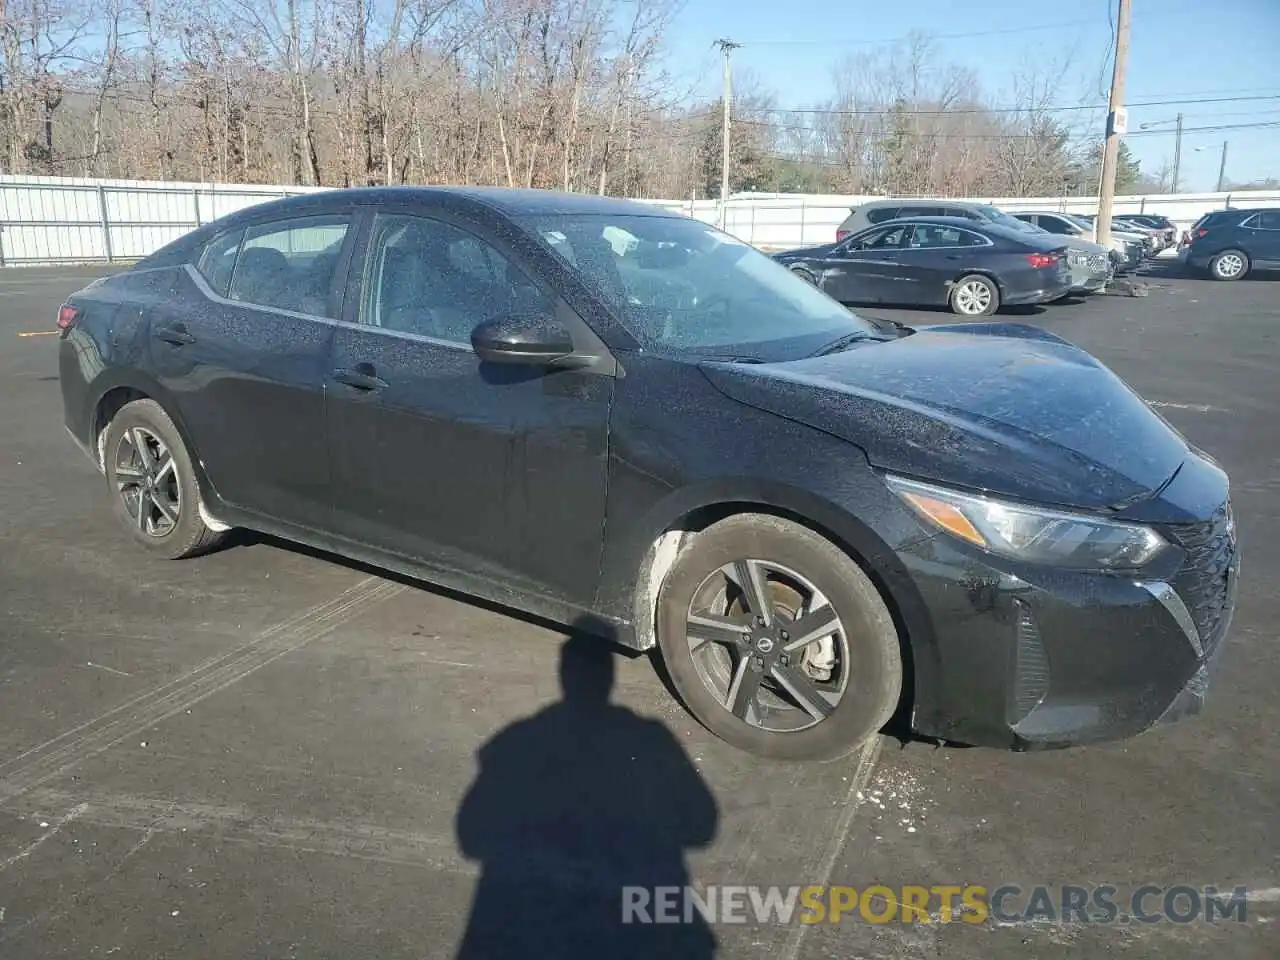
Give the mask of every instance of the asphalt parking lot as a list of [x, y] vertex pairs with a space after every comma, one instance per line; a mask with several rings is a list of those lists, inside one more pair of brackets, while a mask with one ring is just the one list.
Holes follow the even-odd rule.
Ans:
[[[772, 960], [1144, 956], [1276, 957], [1280, 952], [1280, 592], [1280, 279], [1217, 284], [1158, 265], [1146, 298], [1100, 297], [1006, 317], [1050, 328], [1099, 356], [1230, 471], [1245, 561], [1236, 620], [1204, 714], [1122, 744], [1022, 755], [885, 740], [839, 764], [789, 765], [760, 762], [710, 738], [673, 703], [648, 659], [616, 656], [613, 701], [640, 716], [563, 702], [558, 674], [565, 633], [331, 557], [248, 536], [216, 555], [174, 564], [140, 556], [116, 529], [103, 483], [63, 431], [54, 336], [21, 336], [50, 330], [59, 300], [97, 274], [88, 268], [0, 271], [0, 721], [0, 957], [442, 958], [455, 956], [469, 920], [505, 926], [509, 956], [525, 956], [523, 938], [560, 945], [546, 955], [581, 956], [608, 849], [655, 865], [635, 883], [902, 885], [1187, 885], [1249, 888], [1246, 922], [1121, 924], [1025, 922], [773, 925], [717, 924], [715, 956]], [[521, 809], [542, 804], [574, 810], [563, 863], [540, 861], [520, 883], [501, 864], [521, 854], [502, 845]], [[629, 956], [656, 949], [635, 927], [602, 955]], [[951, 322], [949, 313], [869, 309], [913, 323]], [[697, 775], [667, 782], [683, 751]], [[677, 956], [711, 956], [707, 942], [673, 947]]]

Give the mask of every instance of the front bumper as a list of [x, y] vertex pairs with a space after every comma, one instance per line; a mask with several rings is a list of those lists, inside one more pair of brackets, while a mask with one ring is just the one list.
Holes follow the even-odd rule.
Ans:
[[925, 605], [934, 631], [935, 681], [929, 701], [916, 703], [915, 728], [923, 734], [953, 741], [1018, 749], [1040, 749], [1125, 738], [1200, 709], [1232, 618], [1240, 560], [1225, 509], [1210, 522], [1161, 529], [1180, 548], [1161, 560], [1165, 567], [1140, 578], [1042, 568], [1000, 559], [941, 534], [919, 542], [899, 554]]

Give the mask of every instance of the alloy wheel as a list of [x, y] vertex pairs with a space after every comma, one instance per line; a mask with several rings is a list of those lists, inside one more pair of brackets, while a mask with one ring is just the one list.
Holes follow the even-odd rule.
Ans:
[[146, 536], [161, 538], [171, 533], [178, 523], [182, 507], [182, 495], [175, 462], [170, 450], [158, 436], [145, 427], [131, 427], [120, 437], [114, 456], [113, 465], [117, 490], [129, 515]]
[[956, 305], [959, 312], [968, 315], [980, 315], [989, 308], [993, 296], [990, 287], [983, 282], [974, 280], [966, 282], [959, 287], [956, 293]]
[[1233, 278], [1239, 275], [1244, 269], [1244, 260], [1239, 254], [1229, 253], [1218, 258], [1215, 265], [1215, 269], [1219, 276], [1226, 278]]
[[795, 732], [820, 724], [836, 710], [847, 688], [850, 665], [849, 647], [841, 619], [822, 593], [805, 576], [768, 560], [744, 559], [718, 568], [696, 589], [686, 616], [686, 637], [697, 675], [723, 707], [743, 723], [770, 732]]

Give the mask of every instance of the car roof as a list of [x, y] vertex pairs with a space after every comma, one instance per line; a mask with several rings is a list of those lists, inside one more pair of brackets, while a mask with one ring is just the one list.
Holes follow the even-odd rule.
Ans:
[[227, 221], [285, 214], [293, 210], [302, 211], [351, 203], [376, 205], [426, 203], [456, 210], [480, 207], [510, 217], [575, 214], [650, 216], [670, 218], [683, 216], [658, 206], [603, 196], [531, 189], [467, 186], [390, 186], [386, 187], [363, 187], [314, 191], [248, 207], [228, 217]]
[[869, 207], [896, 206], [919, 204], [925, 204], [974, 208], [988, 205], [978, 201], [968, 200], [937, 198], [890, 198], [868, 201], [852, 209], [861, 209]]

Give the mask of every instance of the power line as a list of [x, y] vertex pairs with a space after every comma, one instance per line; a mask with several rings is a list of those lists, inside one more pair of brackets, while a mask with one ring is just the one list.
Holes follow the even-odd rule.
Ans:
[[[906, 41], [917, 35], [929, 40], [965, 39], [1012, 35], [1085, 26], [1097, 26], [1096, 18], [1091, 18], [1018, 27], [948, 34], [911, 33], [892, 38], [872, 39], [851, 39], [817, 38], [795, 40], [781, 39], [742, 41], [741, 45], [746, 47], [803, 46], [852, 46], [885, 45]], [[1203, 13], [1203, 4], [1196, 4], [1182, 8], [1157, 11], [1164, 16], [1178, 16], [1190, 13]], [[1143, 19], [1153, 18], [1151, 14], [1146, 14]]]
[[[1010, 133], [973, 133], [916, 131], [911, 134], [912, 138], [936, 140], [989, 140], [996, 141], [1019, 140], [1044, 140], [1052, 137], [1042, 134]], [[1213, 132], [1229, 130], [1256, 129], [1280, 127], [1280, 120], [1259, 122], [1185, 127], [1182, 133]], [[798, 124], [788, 124], [771, 121], [758, 121], [738, 118], [734, 123], [767, 128], [777, 131], [815, 133], [814, 128]], [[1172, 130], [1150, 130], [1146, 131], [1130, 131], [1124, 137], [1163, 135], [1174, 134]]]
[[[1104, 103], [1039, 108], [1029, 107], [971, 107], [936, 110], [920, 110], [908, 108], [897, 110], [890, 108], [844, 110], [840, 109], [811, 107], [803, 108], [757, 108], [753, 112], [817, 115], [866, 116], [942, 116], [1000, 114], [1024, 114], [1036, 112], [1048, 113], [1103, 110], [1107, 107]], [[1280, 100], [1280, 94], [1267, 95], [1175, 100], [1150, 101], [1128, 104], [1129, 108], [1160, 106], [1176, 106], [1213, 103]]]

